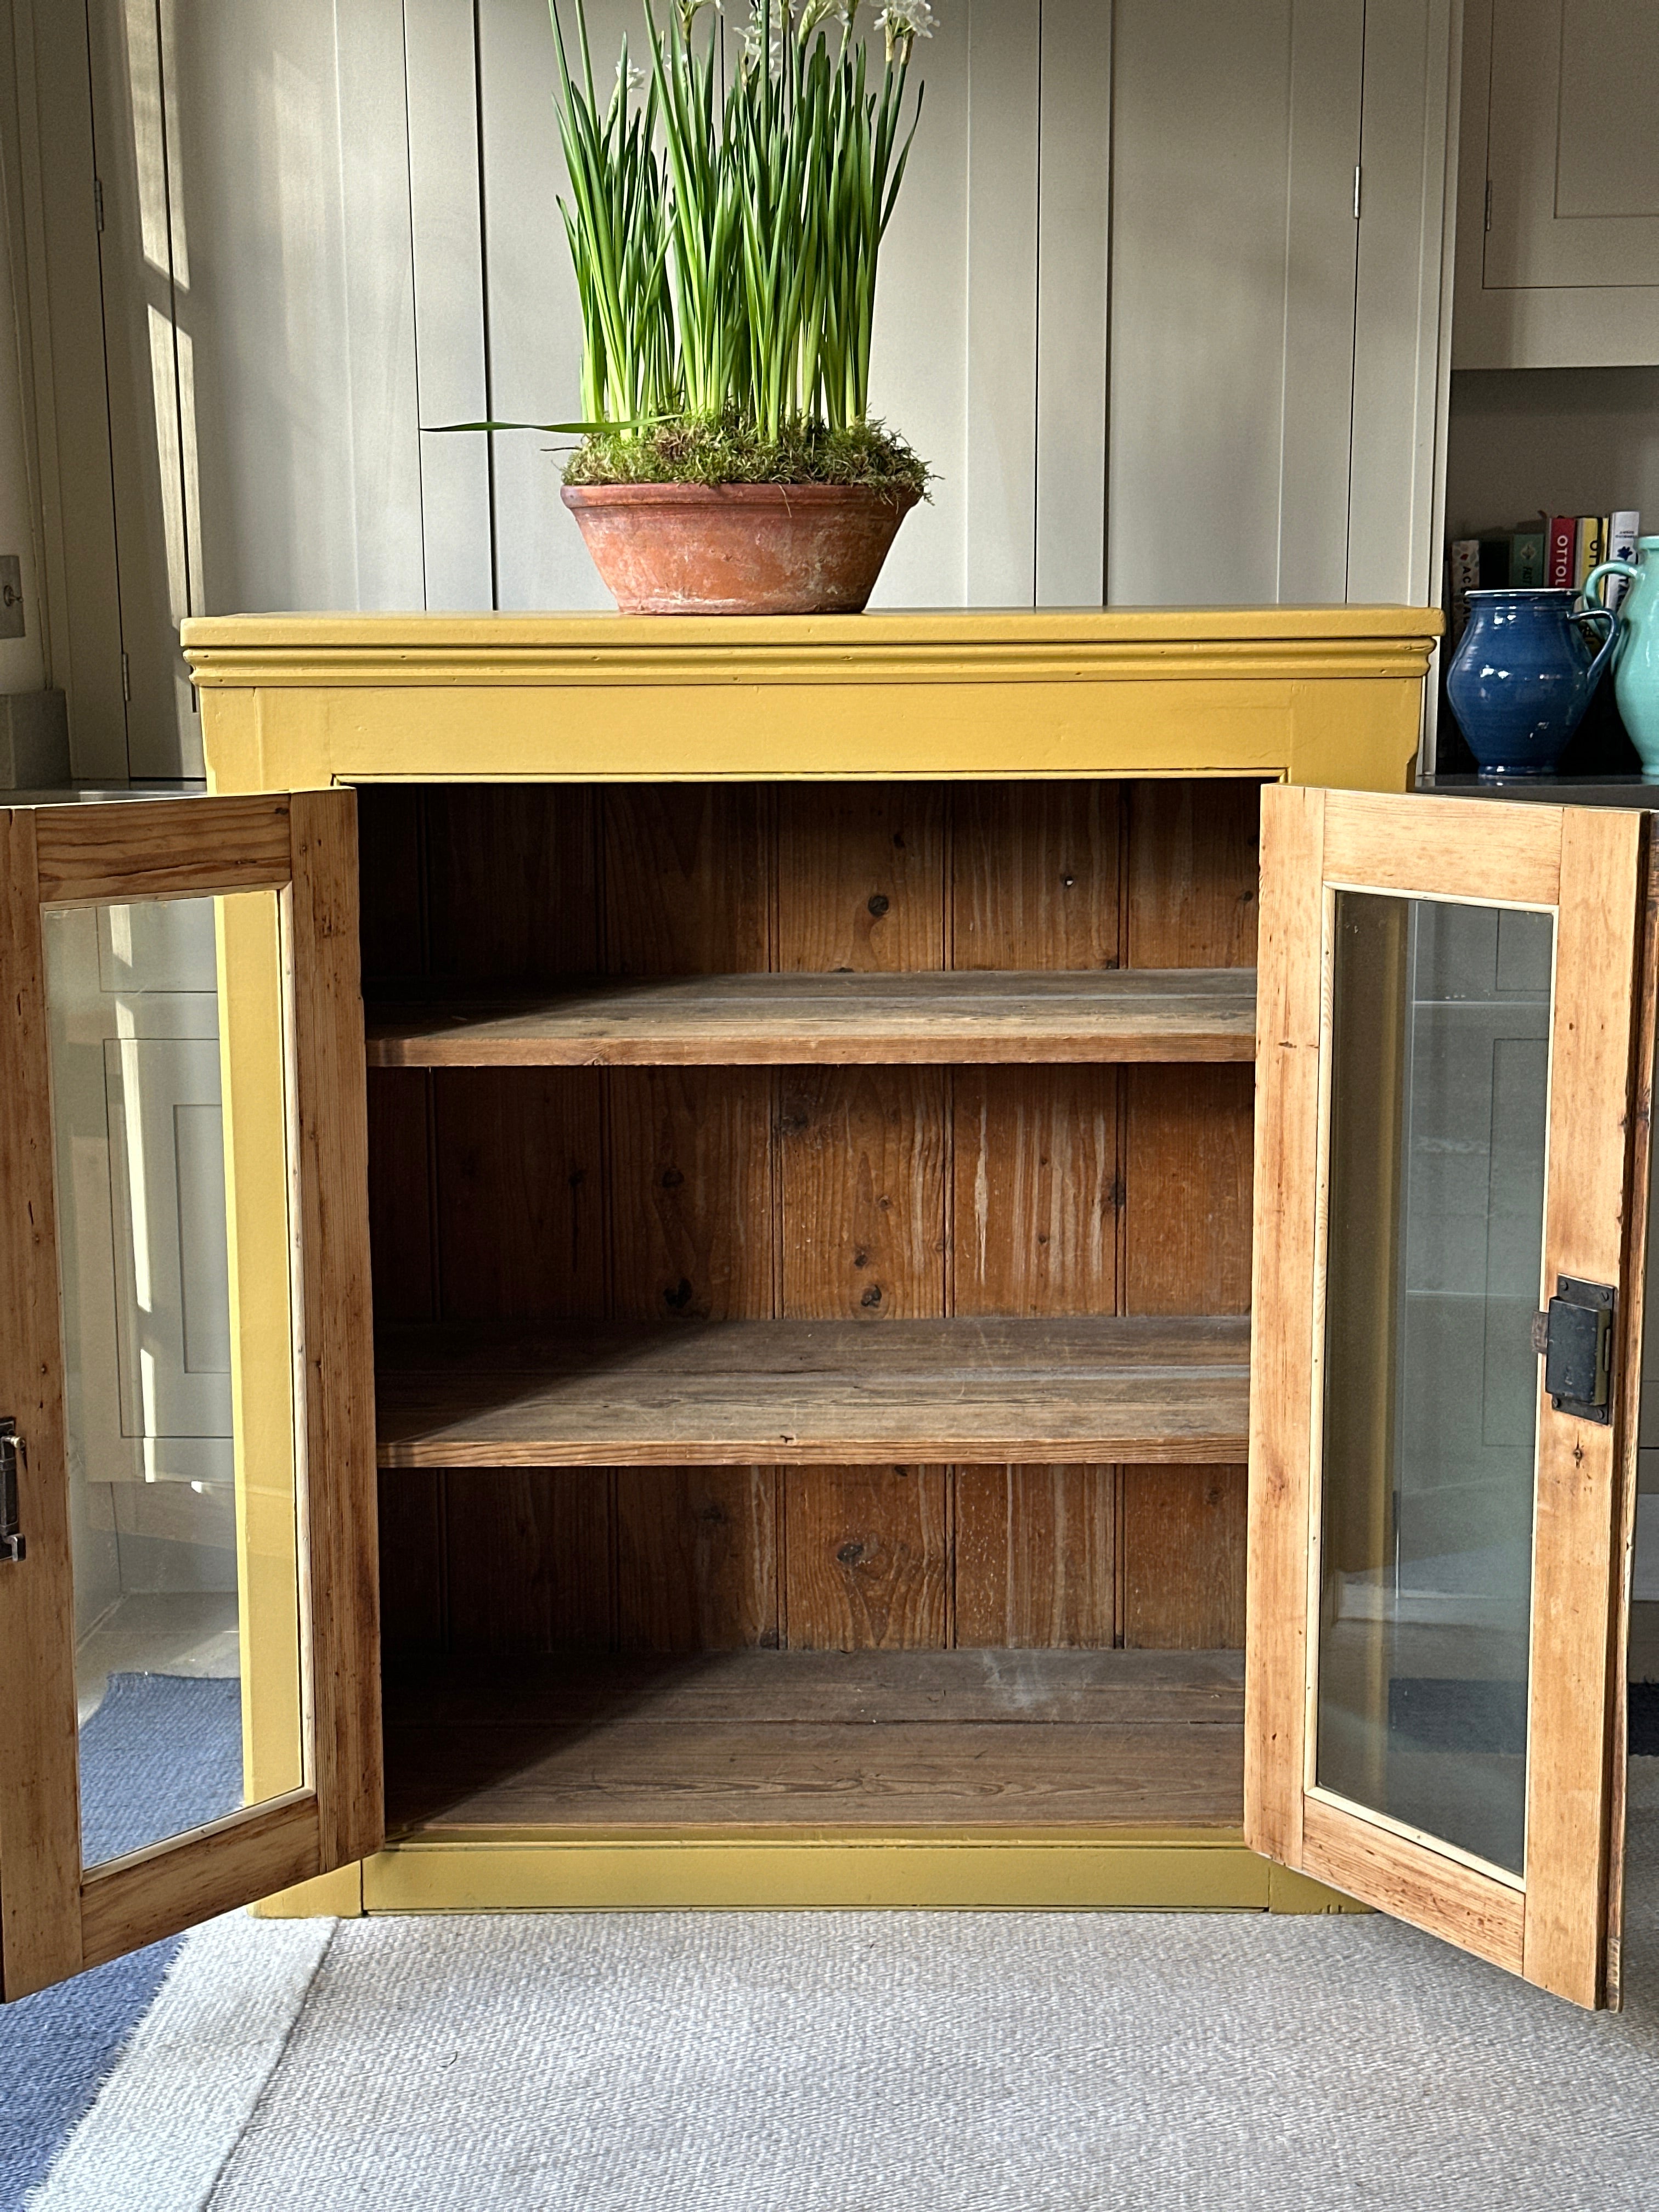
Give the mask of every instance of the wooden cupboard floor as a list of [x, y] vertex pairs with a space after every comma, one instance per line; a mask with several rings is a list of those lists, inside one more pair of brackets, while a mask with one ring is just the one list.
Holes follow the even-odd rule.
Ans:
[[393, 1836], [550, 1828], [1129, 1826], [1238, 1827], [1243, 1817], [1243, 1655], [1237, 1652], [977, 1650], [822, 1653], [749, 1650], [670, 1656], [435, 1659], [388, 1670], [386, 1686], [388, 1832]]

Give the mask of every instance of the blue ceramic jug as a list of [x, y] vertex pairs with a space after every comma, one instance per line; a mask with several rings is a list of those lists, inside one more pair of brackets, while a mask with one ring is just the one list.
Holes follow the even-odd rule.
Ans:
[[[1574, 592], [1564, 588], [1476, 590], [1468, 593], [1469, 622], [1447, 673], [1449, 702], [1484, 776], [1542, 775], [1552, 772], [1581, 720], [1613, 648], [1620, 618], [1600, 605], [1574, 609]], [[1599, 650], [1583, 635], [1586, 624], [1605, 623], [1609, 633]]]
[[1618, 608], [1620, 635], [1613, 662], [1615, 694], [1622, 720], [1641, 760], [1644, 775], [1659, 779], [1659, 535], [1638, 538], [1636, 562], [1612, 561], [1595, 568], [1586, 580], [1583, 596], [1591, 611], [1601, 605], [1601, 578], [1616, 574], [1631, 580]]

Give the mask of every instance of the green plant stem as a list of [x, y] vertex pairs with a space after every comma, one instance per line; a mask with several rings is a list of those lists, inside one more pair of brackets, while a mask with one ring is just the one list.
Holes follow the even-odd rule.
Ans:
[[799, 462], [819, 433], [842, 439], [867, 428], [876, 288], [880, 257], [920, 119], [921, 97], [906, 98], [910, 40], [896, 40], [873, 88], [867, 78], [866, 45], [838, 12], [805, 11], [802, 35], [789, 0], [758, 0], [751, 58], [732, 69], [722, 95], [714, 14], [706, 34], [695, 28], [705, 0], [670, 0], [659, 23], [656, 0], [643, 0], [649, 55], [642, 101], [631, 97], [625, 44], [613, 94], [599, 101], [583, 0], [574, 0], [576, 50], [568, 49], [559, 0], [548, 0], [558, 59], [556, 104], [569, 185], [560, 206], [574, 264], [582, 321], [581, 416], [614, 427], [584, 448], [589, 466], [635, 442], [667, 461], [663, 418], [678, 416], [709, 434], [692, 440], [699, 467], [766, 452]]

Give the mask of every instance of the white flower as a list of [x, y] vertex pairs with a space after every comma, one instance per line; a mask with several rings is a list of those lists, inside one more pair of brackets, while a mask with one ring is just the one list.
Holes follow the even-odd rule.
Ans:
[[877, 25], [884, 31], [888, 59], [907, 63], [915, 39], [932, 37], [937, 20], [931, 0], [890, 0], [876, 18]]
[[854, 8], [843, 0], [804, 0], [797, 21], [797, 33], [804, 43], [823, 22], [833, 20], [841, 25], [844, 37], [850, 29]]
[[617, 63], [616, 81], [618, 92], [632, 96], [638, 94], [645, 84], [645, 76], [642, 69], [629, 64], [625, 46]]
[[684, 34], [689, 40], [696, 18], [703, 8], [712, 4], [717, 13], [722, 12], [722, 0], [678, 0], [678, 9]]
[[777, 76], [782, 68], [782, 0], [753, 0], [750, 18], [744, 33], [738, 63], [744, 76], [750, 76], [765, 59], [771, 76]]

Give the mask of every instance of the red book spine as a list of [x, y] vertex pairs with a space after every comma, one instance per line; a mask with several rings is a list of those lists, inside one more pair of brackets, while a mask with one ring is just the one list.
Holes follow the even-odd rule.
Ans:
[[1576, 517], [1554, 517], [1549, 526], [1547, 582], [1550, 587], [1571, 587], [1573, 584], [1577, 525]]

